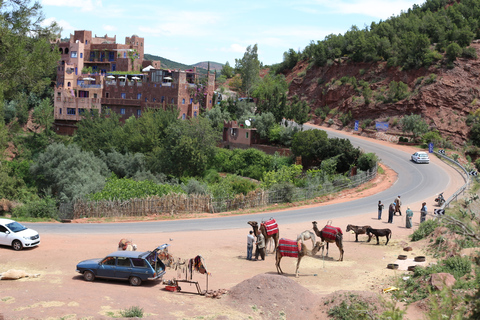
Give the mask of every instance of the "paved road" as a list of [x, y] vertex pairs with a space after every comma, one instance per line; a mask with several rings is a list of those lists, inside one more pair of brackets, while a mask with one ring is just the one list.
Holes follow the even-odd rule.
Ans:
[[392, 187], [378, 194], [361, 199], [344, 203], [323, 206], [315, 208], [308, 208], [276, 212], [262, 213], [250, 216], [235, 216], [206, 219], [126, 223], [96, 224], [62, 224], [40, 223], [31, 226], [41, 234], [68, 234], [72, 233], [91, 234], [116, 233], [122, 234], [131, 233], [152, 233], [202, 230], [215, 230], [245, 228], [246, 222], [250, 220], [260, 220], [273, 216], [281, 224], [288, 224], [302, 222], [310, 222], [314, 220], [323, 221], [341, 217], [352, 216], [371, 212], [375, 212], [375, 206], [379, 199], [385, 204], [390, 203], [397, 195], [401, 194], [403, 203], [414, 203], [432, 198], [438, 193], [443, 191], [449, 182], [449, 176], [438, 166], [433, 163], [419, 165], [410, 161], [410, 154], [389, 146], [379, 144], [374, 140], [367, 140], [349, 136], [338, 132], [327, 131], [330, 137], [349, 138], [355, 146], [359, 147], [366, 152], [375, 152], [383, 163], [398, 172], [398, 180]]

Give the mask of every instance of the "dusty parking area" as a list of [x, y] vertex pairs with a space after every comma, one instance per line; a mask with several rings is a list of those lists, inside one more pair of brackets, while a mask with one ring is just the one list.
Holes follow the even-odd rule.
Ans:
[[[145, 234], [127, 234], [89, 235], [69, 234], [61, 235], [43, 234], [40, 247], [16, 252], [6, 247], [0, 247], [0, 273], [10, 269], [18, 269], [34, 274], [40, 274], [39, 278], [26, 278], [18, 280], [0, 281], [0, 318], [9, 319], [108, 319], [119, 315], [119, 311], [134, 306], [142, 307], [146, 317], [153, 319], [277, 319], [282, 318], [293, 319], [304, 310], [310, 319], [326, 319], [326, 313], [308, 308], [321, 297], [339, 290], [359, 290], [381, 295], [382, 289], [394, 285], [391, 277], [408, 271], [387, 269], [387, 264], [396, 262], [398, 254], [405, 254], [402, 248], [408, 245], [413, 247], [413, 251], [407, 253], [410, 260], [425, 253], [419, 243], [408, 243], [408, 236], [418, 227], [419, 215], [414, 216], [414, 229], [405, 229], [404, 217], [395, 216], [393, 225], [386, 223], [388, 216], [384, 213], [382, 220], [378, 221], [374, 203], [371, 212], [360, 216], [336, 219], [332, 224], [344, 230], [344, 262], [338, 262], [339, 252], [335, 245], [330, 245], [329, 256], [324, 259], [320, 253], [313, 257], [307, 257], [302, 260], [299, 279], [294, 277], [296, 258], [282, 258], [283, 277], [276, 274], [274, 255], [269, 254], [264, 261], [246, 261], [246, 237], [250, 228], [246, 221], [258, 220], [270, 214], [245, 215], [245, 228], [232, 230]], [[120, 239], [126, 237], [132, 239], [140, 251], [151, 250], [162, 243], [170, 243], [169, 251], [175, 258], [190, 259], [200, 254], [205, 260], [207, 271], [211, 274], [208, 278], [208, 289], [215, 290], [236, 288], [235, 301], [227, 294], [216, 300], [187, 292], [196, 292], [194, 285], [182, 284], [182, 292], [164, 291], [164, 285], [158, 282], [146, 282], [139, 287], [131, 287], [127, 282], [100, 280], [86, 282], [74, 269], [80, 260], [103, 257], [115, 250]], [[345, 232], [346, 224], [369, 225], [375, 228], [391, 228], [394, 236], [387, 246], [366, 242], [367, 236], [360, 236], [357, 244], [353, 234]], [[330, 203], [344, 201], [377, 193], [389, 187], [395, 180], [395, 173], [387, 169], [387, 174], [380, 177], [366, 189], [361, 188], [337, 195]], [[295, 239], [299, 233], [312, 227], [310, 222], [279, 226], [281, 237]], [[314, 295], [296, 303], [297, 309], [281, 303], [290, 297], [294, 298], [299, 290], [298, 284]], [[264, 279], [256, 278], [260, 275], [281, 277], [277, 287], [268, 291]], [[168, 269], [164, 279], [186, 278], [179, 270]], [[199, 282], [202, 290], [206, 290], [206, 276], [196, 273], [192, 279]], [[421, 311], [410, 308], [407, 319], [422, 319]], [[454, 190], [461, 181], [452, 181], [449, 189]], [[326, 222], [317, 219], [319, 226], [324, 226]], [[419, 203], [409, 204], [414, 208], [420, 207]], [[432, 208], [434, 203], [426, 203]]]

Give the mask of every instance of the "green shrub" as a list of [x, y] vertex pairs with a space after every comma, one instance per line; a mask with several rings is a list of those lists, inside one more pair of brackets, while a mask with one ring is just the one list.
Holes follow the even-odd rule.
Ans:
[[433, 74], [430, 74], [428, 78], [425, 79], [425, 84], [431, 84], [435, 82], [436, 82], [437, 79], [437, 75], [432, 73]]
[[358, 168], [363, 171], [367, 171], [375, 167], [378, 161], [378, 156], [374, 153], [365, 153], [361, 155], [357, 161]]
[[472, 47], [467, 47], [463, 49], [462, 56], [466, 58], [475, 59], [477, 59], [477, 56], [476, 49]]
[[25, 204], [15, 207], [12, 211], [12, 217], [25, 217], [54, 219], [58, 219], [58, 212], [57, 203], [55, 199], [48, 196], [42, 199], [32, 200], [28, 200], [23, 203]]
[[470, 273], [472, 269], [471, 265], [472, 263], [468, 257], [453, 256], [448, 258], [442, 262], [443, 266], [443, 272], [446, 272], [452, 274], [457, 280]]
[[427, 237], [429, 235], [439, 226], [439, 222], [436, 220], [426, 220], [425, 222], [421, 223], [418, 229], [414, 231], [414, 232], [411, 236], [411, 240], [414, 241], [418, 241], [422, 239]]
[[290, 182], [280, 182], [282, 183], [277, 183], [270, 186], [269, 190], [270, 202], [277, 202], [281, 203], [286, 202], [293, 202], [294, 200], [295, 190], [295, 186]]
[[125, 318], [133, 318], [137, 317], [138, 318], [142, 318], [144, 314], [143, 308], [141, 308], [137, 306], [133, 306], [129, 308], [124, 310], [122, 310], [120, 311], [120, 315]]
[[349, 294], [344, 297], [342, 302], [336, 306], [331, 308], [328, 312], [328, 316], [336, 320], [354, 320], [371, 319], [370, 313], [374, 312], [376, 308], [367, 302], [361, 300], [358, 296], [353, 294]]

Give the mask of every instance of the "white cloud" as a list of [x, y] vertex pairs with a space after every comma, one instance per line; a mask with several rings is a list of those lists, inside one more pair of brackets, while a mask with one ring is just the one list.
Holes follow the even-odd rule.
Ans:
[[93, 9], [97, 9], [102, 6], [102, 0], [77, 0], [73, 1], [69, 0], [42, 0], [42, 6], [50, 6], [69, 7], [73, 7], [80, 8], [82, 12], [83, 11], [92, 11]]
[[66, 21], [62, 19], [63, 20], [56, 20], [56, 18], [52, 17], [46, 19], [42, 22], [42, 26], [50, 26], [52, 22], [56, 22], [62, 29], [62, 33], [64, 34], [73, 33], [74, 29], [74, 27], [72, 26]]
[[116, 31], [117, 29], [117, 27], [115, 26], [107, 25], [103, 25], [102, 28], [107, 31]]
[[236, 44], [232, 44], [228, 47], [222, 47], [220, 50], [220, 51], [227, 52], [244, 53], [246, 50], [246, 46], [245, 46], [238, 44], [234, 43]]

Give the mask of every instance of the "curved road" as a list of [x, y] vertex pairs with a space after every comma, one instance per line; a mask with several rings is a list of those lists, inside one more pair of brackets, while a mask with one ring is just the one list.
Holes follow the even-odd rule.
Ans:
[[397, 195], [401, 194], [403, 203], [414, 203], [433, 198], [435, 194], [444, 191], [450, 180], [449, 176], [437, 164], [421, 165], [410, 162], [410, 153], [399, 150], [393, 146], [386, 146], [372, 139], [365, 139], [327, 130], [330, 137], [349, 138], [354, 145], [359, 147], [366, 152], [375, 152], [383, 163], [398, 173], [398, 180], [392, 187], [378, 194], [349, 202], [329, 205], [313, 208], [308, 208], [276, 212], [271, 212], [252, 215], [230, 216], [229, 217], [186, 220], [123, 223], [85, 224], [65, 224], [37, 223], [31, 226], [40, 233], [68, 234], [73, 233], [97, 234], [114, 233], [152, 233], [201, 230], [216, 230], [244, 228], [248, 220], [261, 220], [273, 216], [279, 224], [288, 224], [306, 221], [310, 222], [314, 220], [328, 220], [338, 217], [354, 216], [374, 211], [379, 199], [386, 204], [390, 203]]

